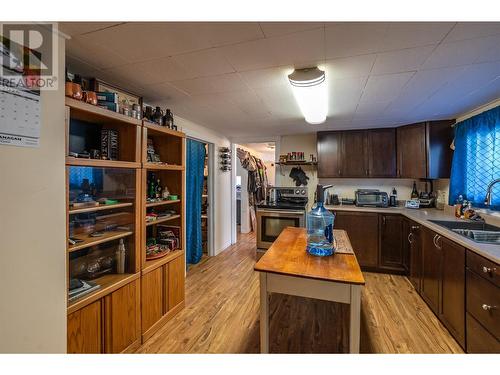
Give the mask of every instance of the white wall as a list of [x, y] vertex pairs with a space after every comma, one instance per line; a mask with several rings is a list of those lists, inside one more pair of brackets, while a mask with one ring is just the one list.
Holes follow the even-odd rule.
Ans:
[[[65, 162], [64, 85], [57, 91], [42, 91], [41, 96], [41, 131], [40, 146], [36, 148], [26, 148], [0, 145], [0, 169], [1, 173], [0, 194], [1, 209], [0, 214], [0, 353], [66, 353], [66, 265]], [[59, 42], [59, 72], [60, 82], [64, 83], [64, 39]]]
[[214, 251], [216, 255], [226, 248], [231, 245], [231, 224], [232, 212], [231, 201], [230, 197], [232, 196], [231, 172], [224, 172], [220, 170], [219, 165], [218, 151], [219, 147], [230, 147], [231, 143], [227, 138], [212, 130], [182, 118], [176, 116], [176, 124], [181, 131], [185, 132], [187, 136], [210, 143], [214, 143], [215, 151], [214, 165], [212, 165], [210, 170], [214, 175], [214, 220], [213, 224], [214, 232]]
[[[328, 184], [332, 184], [335, 186], [328, 191], [333, 194], [338, 194], [340, 198], [354, 198], [354, 193], [357, 188], [375, 188], [390, 193], [394, 186], [398, 193], [398, 199], [409, 199], [411, 194], [412, 186], [414, 180], [406, 179], [389, 179], [357, 178], [318, 179], [316, 168], [304, 166], [303, 169], [308, 177], [309, 199], [311, 205], [314, 201], [314, 195], [317, 183]], [[317, 157], [316, 138], [316, 133], [307, 133], [298, 135], [284, 136], [280, 137], [277, 148], [279, 154], [286, 154], [289, 152], [300, 151], [305, 153], [305, 157], [308, 161], [310, 153]], [[276, 186], [294, 186], [293, 180], [289, 176], [291, 166], [284, 167], [276, 166]], [[420, 191], [424, 189], [424, 184], [417, 181], [417, 189]]]

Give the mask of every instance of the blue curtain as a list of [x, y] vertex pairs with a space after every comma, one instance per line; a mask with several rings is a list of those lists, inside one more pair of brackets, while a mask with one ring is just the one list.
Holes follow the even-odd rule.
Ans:
[[[484, 207], [484, 202], [487, 186], [491, 181], [500, 177], [500, 106], [499, 106], [463, 121], [455, 125], [455, 149], [453, 157], [450, 184], [449, 204], [453, 205], [459, 195], [472, 202], [475, 207]], [[500, 185], [493, 187], [491, 209], [500, 210]]]
[[191, 264], [195, 264], [199, 262], [202, 256], [201, 208], [201, 200], [203, 188], [204, 176], [205, 147], [203, 143], [188, 139], [187, 144], [186, 187], [186, 255], [187, 263]]

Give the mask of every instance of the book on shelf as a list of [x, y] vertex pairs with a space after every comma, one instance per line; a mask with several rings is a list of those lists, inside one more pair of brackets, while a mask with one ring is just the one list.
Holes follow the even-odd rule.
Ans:
[[99, 102], [118, 103], [118, 94], [114, 92], [97, 92], [96, 95], [97, 95], [97, 99]]
[[68, 302], [71, 302], [98, 289], [101, 287], [100, 285], [95, 283], [96, 282], [80, 280], [81, 284], [83, 284], [79, 287], [68, 291]]

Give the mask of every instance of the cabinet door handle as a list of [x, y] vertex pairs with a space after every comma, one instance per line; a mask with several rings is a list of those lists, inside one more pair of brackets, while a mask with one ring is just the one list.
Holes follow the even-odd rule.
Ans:
[[436, 239], [436, 247], [441, 250], [442, 249], [442, 245], [438, 242], [440, 241], [442, 237], [438, 235]]
[[412, 239], [413, 237], [413, 233], [410, 232], [408, 235], [408, 241], [411, 245], [413, 243]]
[[386, 217], [384, 216], [382, 216], [382, 221], [383, 225], [386, 225]]
[[370, 175], [369, 174], [369, 170], [367, 168], [365, 171], [366, 176]]
[[496, 271], [496, 268], [491, 268], [484, 266], [482, 267], [483, 273], [491, 274]]
[[483, 310], [488, 311], [489, 311], [496, 308], [496, 306], [486, 305], [488, 304], [483, 304], [482, 307]]
[[338, 170], [338, 174], [340, 177], [341, 173], [341, 170], [339, 168]]
[[436, 234], [433, 239], [434, 246], [438, 249], [440, 249], [440, 248], [437, 242], [440, 236]]
[[420, 228], [417, 224], [417, 226], [411, 226], [411, 230], [418, 230]]

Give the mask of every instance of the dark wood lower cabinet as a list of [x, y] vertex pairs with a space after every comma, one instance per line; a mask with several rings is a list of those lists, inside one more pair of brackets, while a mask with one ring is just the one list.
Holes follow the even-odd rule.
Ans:
[[377, 213], [365, 213], [353, 212], [337, 211], [334, 225], [335, 229], [342, 229], [347, 231], [350, 240], [360, 266], [364, 269], [373, 269], [378, 267], [379, 239], [379, 217]]
[[441, 250], [438, 246], [436, 242], [438, 236], [436, 233], [426, 228], [422, 229], [422, 274], [421, 295], [436, 315], [439, 315], [440, 309], [440, 292], [442, 260]]
[[380, 253], [379, 268], [400, 272], [406, 272], [405, 263], [404, 244], [403, 240], [406, 240], [403, 235], [405, 230], [404, 225], [406, 222], [402, 216], [398, 215], [384, 215], [380, 215], [381, 228], [380, 235]]
[[441, 297], [441, 302], [440, 317], [442, 321], [460, 345], [465, 349], [465, 248], [441, 236], [438, 240], [438, 244], [441, 248], [442, 258]]
[[497, 339], [489, 332], [471, 315], [467, 312], [466, 317], [467, 345], [467, 353], [500, 353], [500, 340]]
[[414, 287], [419, 293], [421, 292], [422, 272], [422, 239], [421, 234], [420, 227], [417, 223], [410, 221], [409, 224], [409, 232], [407, 237], [408, 247], [409, 261], [408, 274], [408, 278]]

